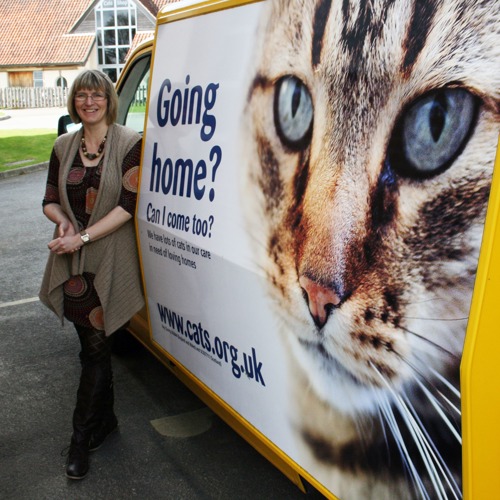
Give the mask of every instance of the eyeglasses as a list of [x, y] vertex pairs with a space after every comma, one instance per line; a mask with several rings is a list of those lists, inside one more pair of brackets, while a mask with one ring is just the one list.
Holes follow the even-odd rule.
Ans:
[[89, 97], [92, 101], [99, 102], [104, 100], [107, 98], [106, 94], [98, 92], [91, 93], [93, 94], [79, 93], [75, 94], [75, 101], [81, 102], [85, 102]]

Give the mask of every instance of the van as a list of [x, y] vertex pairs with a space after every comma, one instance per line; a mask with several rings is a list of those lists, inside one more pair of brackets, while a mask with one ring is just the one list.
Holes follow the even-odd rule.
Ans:
[[216, 413], [303, 490], [308, 482], [329, 498], [494, 498], [500, 490], [499, 431], [500, 403], [496, 357], [500, 345], [496, 309], [500, 291], [500, 231], [496, 231], [500, 204], [498, 168], [498, 106], [492, 105], [500, 93], [498, 35], [491, 30], [499, 9], [466, 1], [459, 15], [452, 0], [441, 10], [432, 2], [370, 2], [209, 0], [172, 3], [159, 13], [155, 36], [132, 52], [117, 84], [120, 101], [118, 121], [144, 134], [144, 141], [137, 215], [137, 232], [148, 307], [132, 319], [128, 330]]

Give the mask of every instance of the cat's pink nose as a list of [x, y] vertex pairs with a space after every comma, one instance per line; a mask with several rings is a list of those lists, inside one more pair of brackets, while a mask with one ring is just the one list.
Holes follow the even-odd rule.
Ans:
[[331, 310], [336, 307], [341, 303], [341, 298], [332, 289], [323, 286], [305, 276], [299, 276], [299, 283], [300, 285], [307, 295], [308, 305], [311, 314], [318, 328], [322, 328], [326, 323]]

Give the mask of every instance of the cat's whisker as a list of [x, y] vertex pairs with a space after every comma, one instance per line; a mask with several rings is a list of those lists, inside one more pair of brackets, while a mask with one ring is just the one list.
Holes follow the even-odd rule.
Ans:
[[413, 483], [423, 498], [430, 499], [429, 495], [427, 494], [426, 489], [408, 450], [406, 446], [405, 441], [401, 433], [392, 408], [390, 403], [387, 398], [379, 397], [377, 394], [378, 405], [395, 441], [404, 465], [411, 477]]
[[[450, 409], [454, 411], [459, 417], [461, 416], [460, 399], [461, 398], [459, 390], [451, 384], [451, 383], [435, 370], [431, 367], [427, 367], [432, 373], [458, 400], [458, 405], [453, 402], [442, 390], [436, 388], [436, 392], [442, 399]], [[422, 380], [426, 380], [426, 377], [421, 376]]]
[[[456, 499], [456, 483], [450, 476], [448, 468], [444, 465], [444, 461], [440, 454], [438, 453], [419, 419], [415, 417], [415, 413], [411, 408], [411, 403], [407, 404], [403, 398], [397, 393], [391, 385], [373, 364], [371, 364], [374, 371], [379, 377], [387, 389], [405, 424], [410, 433], [424, 463], [430, 479], [439, 498], [447, 498], [443, 483], [443, 480], [449, 485]], [[401, 436], [399, 429], [398, 436]]]
[[446, 494], [442, 485], [441, 476], [445, 476], [443, 469], [440, 465], [440, 461], [434, 452], [425, 435], [420, 428], [418, 424], [402, 399], [396, 396], [395, 403], [416, 445], [420, 455], [429, 474], [429, 477], [439, 498], [446, 498]]
[[[437, 395], [446, 403], [446, 406], [453, 410], [461, 418], [461, 408], [455, 404], [440, 390], [426, 376], [407, 360], [401, 358], [412, 370], [414, 380], [421, 389], [423, 393], [445, 422], [460, 443], [462, 442], [460, 433], [457, 426], [453, 426], [453, 424], [446, 415], [443, 404], [427, 387], [431, 387], [435, 390]], [[443, 382], [447, 388], [451, 389], [453, 394], [460, 400], [460, 393], [445, 379], [442, 376], [438, 376], [439, 381]], [[432, 370], [435, 375], [436, 371]]]
[[[408, 360], [402, 357], [400, 358], [406, 365], [410, 367], [414, 375], [416, 382], [428, 392], [427, 386], [433, 388], [440, 397], [446, 404], [446, 406], [453, 410], [460, 418], [461, 414], [461, 408], [451, 401], [451, 400], [442, 390], [438, 389], [434, 383], [412, 363]], [[450, 389], [453, 395], [457, 397], [460, 403], [460, 393], [443, 377], [438, 375], [436, 371], [430, 368], [433, 374], [437, 376], [438, 380], [444, 384], [446, 388]], [[429, 391], [428, 394], [442, 408], [445, 406]]]
[[429, 367], [429, 369], [435, 377], [441, 381], [447, 388], [459, 398], [461, 397], [460, 391], [444, 377], [438, 372], [431, 367]]
[[357, 436], [358, 434], [361, 438], [363, 444], [366, 440], [367, 433], [365, 431], [366, 427], [363, 424], [363, 423], [362, 419], [354, 419], [354, 424], [356, 428]]
[[461, 408], [454, 404], [443, 392], [439, 391], [437, 391], [440, 397], [447, 403], [448, 407], [452, 410], [460, 417], [461, 415]]
[[[441, 481], [439, 472], [443, 472], [442, 468], [439, 465], [439, 459], [434, 453], [425, 436], [422, 432], [417, 422], [401, 399], [397, 398], [395, 400], [396, 406], [399, 410], [401, 416], [411, 434], [426, 468], [429, 474], [429, 477], [439, 498], [447, 498]], [[435, 469], [437, 464], [439, 470]]]
[[460, 444], [462, 444], [462, 440], [461, 436], [452, 423], [443, 411], [441, 405], [427, 388], [416, 376], [415, 379], [417, 383], [429, 401], [438, 413], [442, 420], [443, 421]]
[[462, 497], [460, 488], [459, 487], [454, 479], [452, 474], [441, 454], [435, 445], [431, 437], [428, 433], [425, 426], [420, 419], [407, 394], [403, 395], [406, 406], [410, 411], [418, 424], [419, 428], [425, 436], [426, 445], [430, 446], [434, 451], [433, 456], [438, 459], [435, 463], [441, 471], [444, 479], [457, 499]]
[[406, 332], [431, 346], [436, 348], [442, 353], [444, 353], [454, 359], [459, 360], [459, 356], [453, 353], [441, 345], [434, 341], [422, 335], [403, 326], [400, 326], [401, 329]]
[[440, 321], [445, 322], [466, 321], [468, 320], [468, 317], [452, 318], [444, 318], [422, 317], [418, 317], [404, 316], [404, 319], [413, 320], [425, 321], [440, 322]]
[[378, 417], [380, 423], [380, 427], [383, 433], [384, 438], [384, 442], [386, 446], [387, 455], [388, 455], [390, 459], [390, 453], [389, 451], [390, 449], [388, 436], [386, 432], [386, 428], [387, 422], [382, 411], [380, 402], [380, 398], [377, 393], [376, 396], [379, 403], [376, 408], [377, 417]]
[[461, 417], [461, 407], [456, 405], [451, 401], [441, 392], [440, 393], [441, 397], [445, 400], [449, 407], [460, 417]]
[[445, 301], [448, 299], [445, 297], [431, 297], [433, 298], [428, 298], [420, 300], [412, 300], [411, 304], [416, 305], [431, 303], [434, 303], [438, 301]]
[[[436, 377], [437, 381], [442, 384], [460, 401], [460, 393], [450, 382], [437, 372], [423, 360], [422, 361], [416, 352], [415, 357], [420, 365], [425, 367], [425, 373], [421, 370], [413, 363], [408, 359], [398, 354], [399, 359], [411, 369], [414, 375], [418, 375], [423, 382], [427, 384], [427, 386], [432, 387], [436, 390], [437, 393], [444, 395], [443, 391], [437, 387], [436, 383], [433, 382], [431, 377], [427, 372]], [[448, 400], [449, 396], [445, 398]]]
[[[409, 452], [402, 434], [400, 430], [390, 402], [386, 399], [378, 401], [380, 404], [396, 442], [401, 455], [412, 477], [420, 492], [424, 498], [430, 498], [427, 493], [425, 487]], [[414, 434], [412, 431], [412, 427], [408, 425], [404, 412], [401, 412], [400, 405], [397, 404], [401, 414], [411, 433]], [[416, 444], [420, 448], [419, 443], [413, 435]], [[378, 372], [377, 367], [373, 367], [376, 372]], [[384, 379], [382, 375], [378, 373], [381, 378]], [[392, 394], [393, 398], [396, 395]], [[424, 457], [424, 462], [427, 463]]]

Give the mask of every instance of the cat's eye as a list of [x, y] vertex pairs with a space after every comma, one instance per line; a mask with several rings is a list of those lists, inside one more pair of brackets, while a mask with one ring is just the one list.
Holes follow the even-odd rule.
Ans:
[[308, 89], [304, 83], [299, 79], [293, 76], [286, 76], [279, 81], [276, 87], [276, 91], [274, 101], [274, 117], [276, 130], [280, 138], [284, 144], [293, 149], [302, 149], [307, 146], [310, 140], [312, 130], [313, 114], [313, 108], [312, 99]]
[[473, 95], [464, 89], [454, 88], [443, 88], [427, 94], [419, 99], [408, 108], [396, 126], [394, 132], [388, 152], [389, 159], [392, 167], [401, 175], [424, 178], [438, 174], [448, 168], [460, 153], [465, 145], [475, 125], [477, 113], [477, 100]]

